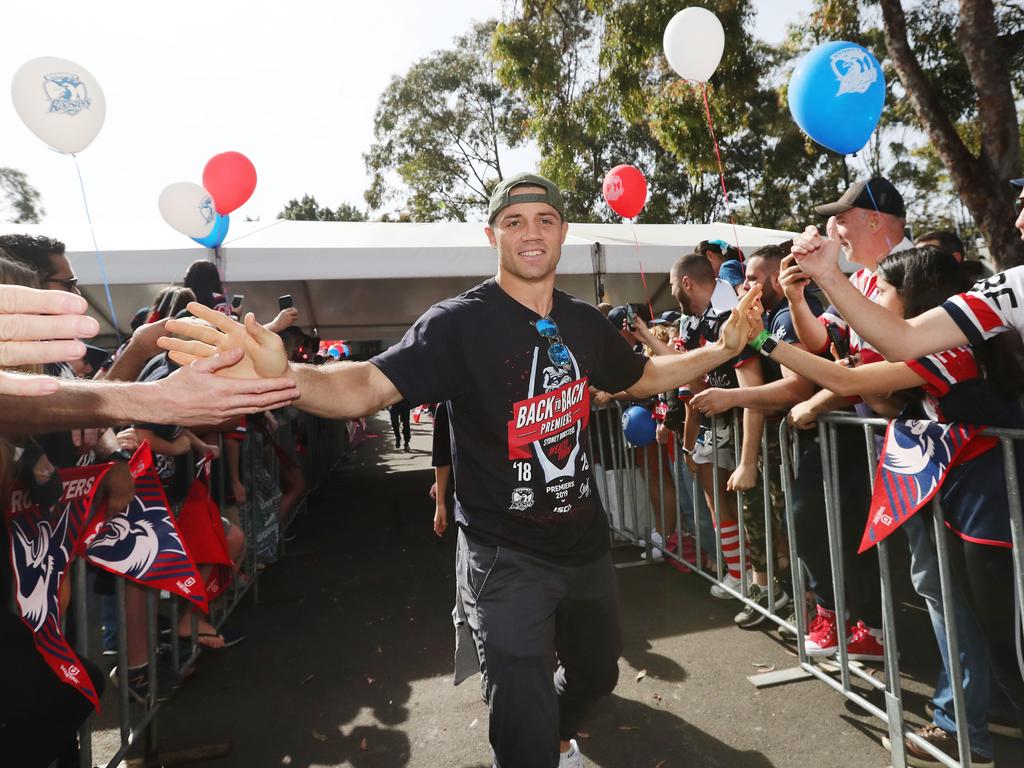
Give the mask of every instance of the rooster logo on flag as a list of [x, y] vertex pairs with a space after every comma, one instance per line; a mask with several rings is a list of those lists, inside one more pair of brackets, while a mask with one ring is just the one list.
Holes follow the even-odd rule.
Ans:
[[889, 535], [933, 498], [962, 451], [979, 430], [974, 427], [920, 420], [893, 420], [889, 425], [875, 477], [872, 501], [867, 525], [858, 552], [862, 553]]
[[177, 527], [155, 468], [149, 443], [143, 443], [129, 463], [136, 482], [136, 496], [125, 511], [108, 520], [100, 519], [94, 524], [85, 540], [85, 554], [90, 562], [115, 574], [124, 576], [145, 586], [177, 594], [207, 611], [207, 595], [202, 586], [202, 580]]
[[74, 687], [98, 709], [98, 699], [92, 682], [61, 631], [60, 588], [86, 528], [96, 490], [109, 466], [89, 466], [58, 469], [63, 488], [62, 499], [52, 507], [42, 507], [33, 501], [26, 490], [17, 487], [12, 493], [7, 509], [7, 523], [10, 536], [10, 559], [16, 581], [18, 607], [22, 620], [32, 631], [35, 647], [60, 680]]

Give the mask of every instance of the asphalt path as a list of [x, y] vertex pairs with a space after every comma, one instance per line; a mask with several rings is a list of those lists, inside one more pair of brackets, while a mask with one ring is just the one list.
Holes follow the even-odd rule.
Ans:
[[[480, 697], [479, 676], [455, 688], [451, 681], [454, 640], [450, 613], [454, 591], [454, 531], [439, 541], [431, 531], [433, 505], [426, 494], [433, 479], [429, 466], [430, 424], [414, 425], [413, 452], [394, 451], [389, 426], [380, 418], [371, 421], [372, 436], [335, 472], [294, 526], [297, 537], [282, 560], [261, 577], [260, 603], [242, 605], [231, 620], [248, 632], [248, 640], [235, 648], [201, 658], [196, 672], [159, 716], [159, 747], [168, 752], [228, 742], [231, 754], [202, 765], [384, 768], [427, 767], [487, 768], [491, 764], [487, 736], [487, 710]], [[771, 631], [743, 631], [732, 624], [738, 603], [712, 599], [703, 578], [658, 565], [619, 568], [624, 647], [617, 690], [596, 706], [580, 740], [588, 765], [597, 768], [743, 768], [847, 766], [871, 768], [891, 765], [881, 744], [884, 726], [817, 680], [810, 680], [757, 690], [747, 676], [795, 666], [795, 654]], [[902, 602], [898, 615], [907, 709], [923, 714], [938, 657], [924, 610]], [[1020, 742], [998, 741], [1001, 768], [1024, 766]], [[615, 560], [625, 564], [639, 560], [633, 548], [615, 548]], [[870, 693], [871, 700], [884, 709], [882, 696]], [[910, 595], [905, 578], [899, 591]]]

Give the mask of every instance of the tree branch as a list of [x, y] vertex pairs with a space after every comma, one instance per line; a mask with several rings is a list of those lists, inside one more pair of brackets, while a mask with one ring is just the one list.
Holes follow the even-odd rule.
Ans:
[[953, 177], [961, 176], [974, 180], [977, 176], [977, 161], [964, 144], [938, 95], [927, 78], [908, 40], [905, 15], [900, 0], [880, 0], [886, 46], [890, 57], [910, 100], [915, 112]]
[[992, 0], [960, 0], [960, 24], [957, 31], [957, 37], [976, 90], [981, 136], [981, 159], [996, 177], [1005, 180], [1016, 174], [1020, 166], [1020, 143], [1019, 126], [1009, 74], [1008, 59], [1003, 53], [1001, 46], [992, 46], [992, 41], [998, 37]]

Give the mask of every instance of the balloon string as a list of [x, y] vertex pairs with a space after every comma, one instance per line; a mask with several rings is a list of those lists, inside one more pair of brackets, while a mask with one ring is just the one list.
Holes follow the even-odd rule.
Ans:
[[736, 247], [740, 254], [740, 261], [743, 262], [743, 254], [739, 243], [738, 230], [731, 209], [729, 193], [726, 184], [720, 149], [715, 132], [710, 107], [706, 82], [700, 82], [709, 130], [713, 143], [721, 185], [727, 208], [727, 213], [733, 229]]
[[82, 174], [78, 163], [76, 154], [71, 153], [78, 178], [82, 195], [84, 207], [96, 257], [104, 287], [107, 301], [118, 346], [122, 344], [122, 338], [105, 266], [105, 261], [99, 249], [92, 220]]
[[649, 300], [647, 301], [651, 319], [653, 322], [654, 316], [651, 298], [648, 293], [645, 271], [642, 262], [640, 252], [640, 248], [636, 231], [635, 217], [631, 224], [631, 228], [634, 239], [635, 249], [637, 256], [645, 296]]
[[[871, 169], [866, 158], [861, 158], [863, 162], [868, 175], [868, 181], [865, 185], [871, 202], [875, 212], [881, 214], [870, 185], [870, 181], [872, 177]], [[894, 247], [894, 245], [889, 238], [887, 232], [884, 236], [890, 252], [891, 253]], [[856, 152], [853, 157], [857, 157]]]

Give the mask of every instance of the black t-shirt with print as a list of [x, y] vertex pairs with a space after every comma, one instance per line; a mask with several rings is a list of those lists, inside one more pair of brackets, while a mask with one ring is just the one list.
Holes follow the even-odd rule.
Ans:
[[[718, 341], [722, 328], [730, 317], [730, 312], [718, 312], [710, 306], [697, 321], [681, 324], [680, 343], [685, 350], [693, 350]], [[739, 387], [736, 369], [742, 366], [756, 362], [757, 354], [749, 345], [743, 349], [738, 356], [727, 361], [706, 374], [704, 380], [708, 388], [734, 389]], [[712, 417], [704, 416], [701, 419], [701, 428], [697, 441], [703, 443], [709, 440], [712, 422]], [[728, 419], [720, 415], [717, 419], [717, 430], [726, 440], [731, 433]]]
[[550, 363], [547, 342], [532, 325], [540, 317], [504, 292], [492, 278], [460, 296], [435, 305], [422, 316], [399, 343], [372, 360], [412, 405], [449, 400], [458, 522], [474, 539], [493, 545], [505, 545], [569, 565], [583, 565], [596, 559], [608, 550], [607, 523], [593, 475], [588, 432], [590, 409], [588, 384], [610, 393], [625, 390], [641, 378], [647, 359], [636, 355], [597, 309], [556, 289], [550, 314], [573, 358], [567, 371]]

